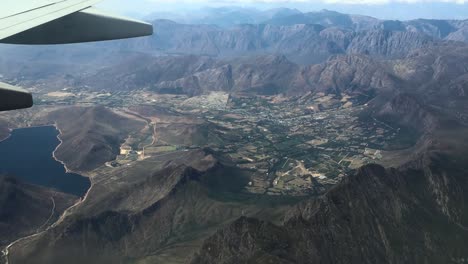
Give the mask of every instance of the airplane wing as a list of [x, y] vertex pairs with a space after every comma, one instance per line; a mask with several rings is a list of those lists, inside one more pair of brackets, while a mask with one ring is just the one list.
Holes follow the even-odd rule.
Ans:
[[[19, 44], [61, 44], [119, 39], [150, 35], [154, 32], [152, 25], [147, 23], [101, 12], [91, 7], [102, 0], [10, 0], [0, 3], [0, 43]], [[29, 97], [24, 95], [27, 91], [0, 83], [0, 111], [30, 107]]]
[[33, 99], [31, 94], [25, 90], [21, 88], [9, 85], [5, 83], [0, 82], [0, 111], [5, 111], [19, 109], [32, 107], [33, 103]]
[[10, 0], [5, 3], [0, 3], [0, 43], [25, 44], [55, 44], [74, 43], [127, 38], [150, 35], [153, 33], [152, 25], [144, 22], [108, 14], [95, 10], [92, 6], [102, 0]]

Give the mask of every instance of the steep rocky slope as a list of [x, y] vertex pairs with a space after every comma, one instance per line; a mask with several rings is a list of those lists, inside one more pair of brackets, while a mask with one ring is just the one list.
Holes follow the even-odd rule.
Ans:
[[[363, 31], [355, 31], [341, 27], [327, 27], [315, 24], [295, 24], [284, 26], [278, 26], [269, 24], [249, 25], [240, 25], [227, 29], [223, 29], [212, 26], [200, 25], [186, 25], [165, 21], [154, 21], [155, 25], [159, 25], [161, 29], [150, 41], [152, 46], [160, 48], [169, 53], [195, 54], [225, 57], [229, 56], [253, 54], [265, 54], [278, 53], [283, 54], [295, 62], [308, 64], [321, 62], [327, 59], [330, 55], [350, 53], [369, 53], [383, 57], [401, 57], [406, 55], [414, 49], [431, 45], [437, 41], [431, 37], [423, 33], [407, 31], [392, 31], [384, 29], [371, 29]], [[172, 32], [181, 32], [176, 35]]]
[[327, 27], [334, 27], [356, 31], [361, 31], [379, 29], [391, 31], [410, 32], [417, 32], [435, 38], [449, 40], [466, 41], [464, 34], [468, 25], [467, 20], [461, 20], [421, 19], [417, 19], [405, 21], [393, 20], [383, 20], [365, 16], [345, 14], [327, 10], [323, 10], [318, 12], [299, 13], [273, 18], [263, 23], [281, 26], [300, 24], [318, 24]]
[[[0, 47], [0, 52], [4, 55], [0, 68], [5, 76], [12, 78], [22, 77], [22, 82], [32, 79], [45, 81], [51, 78], [57, 79], [64, 75], [71, 77], [78, 77], [82, 75], [88, 75], [94, 71], [119, 60], [140, 60], [139, 68], [145, 67], [148, 63], [144, 56], [151, 55], [193, 55], [225, 58], [229, 57], [272, 54], [282, 54], [294, 62], [302, 64], [320, 63], [332, 55], [352, 53], [367, 53], [386, 58], [403, 57], [415, 49], [432, 45], [438, 43], [438, 38], [420, 31], [404, 30], [396, 30], [378, 27], [361, 30], [335, 25], [321, 25], [312, 23], [284, 25], [264, 24], [243, 24], [228, 28], [224, 28], [214, 25], [182, 24], [167, 20], [157, 20], [153, 23], [157, 29], [152, 37], [108, 43], [90, 44], [56, 48], [50, 47], [29, 47], [20, 49], [12, 47]], [[73, 78], [62, 79], [58, 83], [69, 85], [73, 83]], [[15, 63], [16, 67], [8, 67], [10, 63]], [[33, 61], [35, 65], [24, 63]]]
[[[241, 187], [247, 185], [249, 171], [236, 169], [231, 164], [208, 149], [171, 152], [116, 168], [101, 167], [94, 175], [92, 188], [84, 201], [70, 211], [63, 220], [43, 234], [14, 245], [9, 256], [11, 263], [164, 263], [170, 260], [179, 263], [369, 263], [461, 263], [466, 258], [467, 234], [467, 135], [468, 111], [466, 99], [468, 71], [467, 45], [463, 43], [441, 42], [442, 38], [456, 38], [464, 26], [462, 21], [376, 21], [370, 18], [349, 16], [333, 13], [313, 19], [322, 24], [263, 25], [238, 25], [228, 29], [210, 25], [185, 25], [167, 21], [157, 21], [160, 31], [152, 38], [126, 42], [111, 47], [132, 50], [117, 66], [102, 65], [72, 78], [74, 84], [97, 90], [119, 90], [148, 89], [155, 92], [194, 95], [218, 91], [254, 96], [283, 94], [291, 97], [322, 93], [340, 97], [345, 95], [366, 96], [368, 108], [359, 117], [382, 121], [417, 134], [419, 139], [415, 146], [393, 155], [397, 169], [371, 165], [360, 168], [323, 196], [311, 198], [292, 208], [295, 202], [283, 197], [247, 196], [241, 193]], [[120, 145], [130, 132], [140, 130], [144, 123], [116, 114], [103, 107], [74, 107], [49, 113], [43, 122], [54, 121], [61, 130], [63, 143], [55, 154], [72, 169], [80, 171], [91, 170], [114, 158]], [[155, 111], [157, 137], [162, 141], [192, 145], [210, 140], [209, 127], [203, 127], [194, 120], [173, 120], [177, 118], [152, 107], [137, 106], [131, 109], [139, 113]], [[172, 53], [171, 57], [132, 53], [142, 49], [154, 53]], [[31, 64], [25, 74], [35, 78], [41, 75]], [[54, 76], [59, 65], [46, 73]], [[300, 63], [318, 63], [305, 66]]]
[[[80, 84], [80, 78], [84, 75], [89, 77], [94, 72], [122, 60], [140, 60], [139, 68], [143, 68], [149, 63], [145, 56], [152, 55], [192, 55], [218, 57], [224, 58], [228, 57], [271, 54], [281, 54], [296, 63], [302, 64], [321, 63], [333, 55], [357, 53], [368, 54], [381, 58], [402, 58], [416, 49], [438, 45], [443, 41], [466, 41], [468, 22], [464, 20], [438, 20], [422, 19], [407, 21], [380, 20], [369, 17], [344, 14], [325, 10], [320, 12], [302, 13], [292, 10], [291, 15], [281, 15], [265, 22], [245, 23], [237, 24], [230, 27], [224, 27], [213, 24], [188, 24], [178, 23], [165, 19], [159, 19], [152, 22], [157, 29], [152, 37], [106, 43], [74, 45], [62, 47], [24, 47], [0, 46], [2, 57], [0, 69], [5, 77], [19, 81], [28, 86], [46, 82], [57, 87]], [[131, 77], [134, 82], [147, 79], [158, 80], [158, 75], [136, 75]], [[229, 16], [229, 12], [220, 12], [219, 16]], [[110, 89], [114, 85], [105, 85]], [[126, 80], [119, 79], [125, 84]], [[9, 67], [12, 63], [16, 67]]]
[[178, 79], [211, 68], [215, 65], [215, 61], [209, 57], [189, 55], [183, 56], [168, 56], [156, 57], [138, 54], [121, 61], [120, 63], [96, 72], [94, 74], [82, 77], [80, 82], [95, 89], [114, 90], [128, 90], [146, 88], [151, 88], [159, 83]]
[[135, 120], [119, 115], [104, 107], [71, 107], [54, 111], [49, 114], [46, 118], [50, 122], [54, 122], [61, 133], [60, 137], [62, 144], [56, 149], [55, 156], [66, 164], [67, 168], [73, 171], [88, 171], [102, 165], [106, 162], [114, 159], [120, 152], [120, 147], [131, 131], [137, 131], [143, 128], [144, 122], [140, 120]]
[[[263, 55], [226, 59], [216, 59], [200, 56], [139, 57], [126, 61], [120, 65], [107, 68], [83, 79], [83, 83], [93, 89], [124, 90], [147, 88], [160, 93], [180, 93], [192, 96], [215, 91], [223, 91], [235, 93], [272, 94], [296, 94], [310, 91], [327, 92], [336, 92], [358, 90], [393, 90], [397, 89], [422, 94], [426, 97], [436, 98], [435, 94], [457, 101], [464, 98], [467, 75], [465, 61], [467, 44], [450, 42], [429, 46], [428, 37], [419, 38], [420, 33], [371, 31], [357, 35], [348, 45], [349, 54], [331, 56], [322, 63], [306, 66], [301, 66], [283, 55]], [[396, 58], [391, 60], [382, 60], [383, 57]], [[448, 89], [439, 89], [448, 83]], [[463, 103], [457, 102], [457, 107], [461, 107]], [[448, 103], [450, 99], [442, 101]]]
[[[10, 249], [10, 262], [15, 263], [112, 263], [123, 261], [133, 262], [140, 261], [166, 263], [165, 258], [187, 260], [200, 244], [200, 239], [212, 233], [224, 223], [232, 221], [242, 215], [256, 216], [262, 219], [276, 219], [291, 203], [287, 200], [264, 200], [260, 197], [252, 196], [244, 196], [236, 192], [246, 184], [244, 172], [221, 164], [212, 155], [202, 151], [190, 151], [188, 152], [176, 152], [157, 158], [150, 158], [135, 164], [117, 169], [93, 179], [95, 183], [92, 187], [85, 201], [74, 209], [61, 223], [42, 235], [20, 243]], [[223, 177], [226, 181], [220, 181], [221, 185], [212, 183], [212, 177]]]
[[468, 234], [465, 202], [468, 197], [463, 190], [467, 185], [465, 169], [451, 169], [445, 166], [450, 165], [444, 157], [432, 157], [421, 161], [426, 169], [387, 170], [382, 167], [374, 165], [363, 167], [321, 198], [304, 203], [289, 213], [284, 225], [278, 226], [253, 219], [241, 218], [206, 241], [200, 253], [191, 263], [456, 263], [467, 257], [465, 249], [468, 242]]
[[[351, 55], [340, 55], [331, 57], [326, 61], [320, 64], [309, 66], [301, 66], [292, 62], [282, 55], [274, 55], [254, 56], [250, 58], [244, 58], [216, 61], [202, 57], [191, 56], [189, 62], [181, 64], [187, 66], [188, 70], [169, 74], [164, 74], [171, 72], [171, 65], [180, 61], [185, 62], [185, 57], [150, 58], [155, 62], [148, 64], [142, 70], [138, 65], [138, 61], [131, 62], [126, 68], [135, 65], [134, 70], [129, 71], [116, 67], [100, 72], [87, 81], [90, 88], [97, 89], [105, 89], [112, 86], [111, 90], [125, 90], [145, 87], [158, 93], [185, 94], [192, 96], [217, 91], [266, 95], [283, 94], [301, 94], [311, 91], [341, 94], [341, 92], [368, 92], [375, 89], [392, 89], [401, 88], [405, 85], [393, 72], [392, 65], [378, 60], [366, 55], [353, 54]], [[140, 78], [137, 82], [132, 79], [142, 75], [149, 77], [163, 75], [163, 78]], [[170, 62], [164, 71], [160, 67], [166, 62]], [[109, 84], [102, 85], [103, 81]], [[114, 78], [109, 78], [110, 74]]]
[[[461, 263], [467, 256], [465, 249], [468, 243], [467, 192], [468, 183], [467, 135], [468, 128], [457, 120], [457, 115], [447, 115], [446, 111], [425, 103], [431, 94], [415, 95], [430, 86], [423, 86], [406, 94], [398, 91], [390, 100], [378, 96], [369, 103], [370, 109], [368, 114], [401, 127], [407, 126], [420, 132], [419, 142], [401, 157], [394, 157], [405, 161], [397, 168], [385, 168], [379, 165], [368, 165], [359, 169], [322, 196], [302, 203], [286, 214], [281, 226], [250, 218], [240, 218], [205, 241], [204, 245], [190, 263]], [[461, 64], [448, 63], [442, 68], [446, 69]], [[438, 97], [442, 101], [448, 98]]]
[[434, 38], [418, 32], [404, 31], [370, 30], [372, 31], [358, 32], [347, 47], [347, 53], [372, 55], [373, 56], [383, 58], [402, 58], [409, 54], [413, 51], [422, 48], [434, 45]]
[[382, 93], [399, 89], [405, 85], [398, 77], [393, 74], [388, 64], [364, 55], [343, 55], [333, 57], [321, 64], [304, 67], [291, 84], [289, 92], [299, 93], [300, 94], [309, 91], [340, 95], [345, 94], [360, 93], [372, 95], [376, 93]]
[[0, 245], [4, 246], [8, 243], [16, 239], [41, 231], [49, 225], [56, 221], [63, 211], [74, 203], [79, 198], [67, 194], [61, 193], [57, 191], [23, 183], [12, 177], [0, 176], [0, 234], [3, 234], [0, 238]]
[[466, 86], [468, 79], [468, 65], [467, 48], [465, 44], [457, 43], [448, 43], [442, 46], [419, 50], [415, 52], [404, 60], [395, 61], [393, 65], [395, 75], [409, 83], [408, 84], [406, 91], [415, 94], [422, 100], [423, 104], [431, 106], [437, 110], [442, 112], [446, 115], [456, 119], [464, 124], [467, 124], [467, 116], [468, 110], [467, 105]]
[[288, 87], [297, 73], [300, 67], [286, 59], [286, 57], [270, 55], [271, 56], [259, 56], [252, 59], [240, 59], [229, 62], [220, 62], [213, 67], [173, 81], [167, 81], [156, 84], [154, 89], [159, 92], [164, 91], [180, 92], [190, 95], [197, 95], [214, 91], [223, 91], [235, 93], [274, 94], [284, 92]]
[[[409, 55], [402, 59], [382, 60], [376, 52], [359, 50], [347, 55], [330, 56], [324, 63], [307, 66], [298, 65], [282, 55], [262, 55], [243, 58], [216, 60], [205, 57], [191, 56], [148, 57], [143, 60], [138, 59], [127, 61], [120, 66], [105, 69], [86, 79], [85, 83], [92, 89], [125, 90], [146, 88], [161, 93], [197, 95], [214, 91], [222, 91], [234, 93], [269, 94], [299, 94], [311, 91], [341, 94], [343, 92], [362, 92], [367, 93], [374, 90], [399, 90], [407, 92], [422, 94], [426, 97], [437, 98], [434, 94], [455, 100], [464, 99], [467, 68], [463, 58], [467, 48], [465, 44], [457, 43], [446, 43], [441, 45], [417, 49], [407, 49]], [[406, 42], [401, 42], [401, 46], [390, 48], [382, 44], [381, 48], [390, 55], [405, 49]], [[376, 36], [376, 40], [363, 38], [363, 42], [380, 42]], [[449, 89], [439, 89], [447, 83]], [[354, 43], [358, 47], [364, 47], [358, 43]], [[389, 37], [397, 33], [388, 33]], [[457, 102], [457, 107], [463, 105]], [[448, 103], [449, 99], [442, 102]]]

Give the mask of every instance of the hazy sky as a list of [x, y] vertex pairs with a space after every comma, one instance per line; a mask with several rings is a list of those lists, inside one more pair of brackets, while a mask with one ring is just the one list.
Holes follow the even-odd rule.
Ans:
[[143, 17], [144, 16], [156, 12], [186, 12], [189, 10], [200, 9], [204, 7], [234, 6], [249, 7], [264, 9], [280, 7], [285, 7], [296, 8], [302, 11], [317, 11], [323, 9], [335, 10], [341, 12], [368, 15], [380, 18], [389, 19], [397, 19], [404, 20], [418, 18], [434, 18], [445, 19], [449, 18], [458, 19], [468, 19], [468, 0], [438, 0], [434, 1], [424, 0], [236, 0], [140, 0], [105, 0], [100, 6], [113, 11], [123, 14]]

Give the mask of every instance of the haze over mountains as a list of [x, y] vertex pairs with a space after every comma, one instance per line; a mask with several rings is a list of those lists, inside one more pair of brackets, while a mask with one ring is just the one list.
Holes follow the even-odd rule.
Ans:
[[228, 12], [237, 13], [241, 19], [237, 18], [233, 21], [238, 21], [245, 17], [261, 17], [270, 10], [279, 9], [295, 9], [304, 12], [310, 12], [327, 9], [349, 14], [358, 14], [377, 17], [382, 19], [401, 20], [408, 20], [420, 18], [437, 19], [467, 19], [467, 7], [458, 1], [433, 1], [429, 2], [425, 1], [382, 1], [378, 0], [356, 1], [335, 1], [331, 2], [321, 1], [257, 1], [255, 0], [238, 2], [234, 1], [230, 3], [223, 1], [208, 1], [204, 0], [194, 1], [178, 1], [179, 5], [174, 5], [171, 1], [145, 0], [136, 0], [131, 3], [121, 0], [108, 0], [102, 3], [102, 7], [115, 12], [143, 18], [148, 17], [169, 18], [173, 20], [178, 19], [185, 19], [177, 22], [192, 23], [201, 18], [213, 16], [220, 17], [220, 13]]
[[[31, 125], [56, 124], [61, 129], [63, 144], [56, 152], [67, 167], [91, 177], [93, 185], [85, 199], [46, 232], [14, 244], [9, 251], [9, 263], [297, 263], [461, 263], [467, 258], [468, 230], [467, 132], [468, 118], [468, 20], [423, 20], [393, 21], [327, 11], [303, 13], [291, 8], [249, 13], [243, 9], [224, 8], [215, 16], [175, 22], [158, 13], [153, 15], [156, 34], [151, 37], [127, 41], [59, 47], [1, 47], [0, 71], [3, 78], [32, 88], [41, 97], [51, 92], [72, 93], [71, 98], [86, 98], [78, 104], [49, 105], [42, 101], [36, 110], [21, 112]], [[340, 153], [346, 150], [338, 144], [295, 141], [306, 136], [299, 125], [311, 119], [322, 121], [328, 111], [337, 111], [335, 118], [348, 118], [343, 111], [350, 108], [355, 119], [345, 130], [365, 130], [357, 123], [379, 124], [396, 134], [403, 130], [414, 141], [390, 142], [381, 150], [384, 159], [373, 158], [369, 164], [352, 170], [332, 188], [311, 176], [310, 189], [325, 190], [317, 195], [273, 195], [269, 192], [249, 193], [247, 188], [264, 182], [268, 189], [277, 185], [275, 170], [293, 164], [294, 154], [281, 161], [254, 152], [273, 145], [276, 153], [284, 142], [291, 142], [293, 149], [313, 148]], [[266, 116], [252, 128], [245, 126], [235, 100], [241, 100], [241, 110], [253, 107], [257, 116], [263, 116], [267, 102], [279, 109], [283, 101], [296, 116], [282, 119]], [[170, 150], [116, 167], [111, 165], [123, 144]], [[247, 148], [245, 152], [255, 153], [253, 158], [240, 158], [222, 151], [239, 145], [253, 131], [260, 131], [261, 139], [270, 143]], [[381, 128], [362, 138], [363, 153], [372, 151], [371, 142], [385, 132]], [[218, 108], [205, 105], [206, 97], [217, 93], [226, 94], [224, 105]], [[96, 106], [88, 95], [94, 93], [102, 103], [111, 94], [125, 95], [106, 107]], [[350, 140], [349, 136], [335, 135], [332, 122], [324, 124], [326, 134], [337, 142]], [[14, 115], [1, 120], [3, 134], [8, 134], [9, 123], [21, 119]], [[284, 178], [304, 169], [305, 156]], [[22, 187], [12, 180], [2, 180], [9, 189]], [[347, 156], [333, 159], [332, 166], [340, 166]], [[259, 173], [256, 168], [266, 164], [272, 168]], [[196, 103], [202, 101], [198, 107], [184, 108], [184, 104]], [[281, 141], [275, 141], [275, 134], [285, 134]], [[155, 98], [140, 104], [140, 97]], [[276, 131], [267, 126], [270, 121], [276, 124]], [[289, 127], [290, 119], [300, 120]]]
[[[4, 66], [1, 71], [7, 76], [43, 78], [50, 74], [72, 77], [90, 71], [95, 73], [96, 69], [88, 67], [102, 68], [103, 65], [135, 60], [131, 58], [135, 52], [157, 55], [197, 55], [223, 59], [228, 58], [271, 54], [284, 55], [294, 63], [307, 64], [323, 62], [333, 55], [344, 54], [361, 54], [384, 58], [404, 58], [417, 49], [441, 45], [441, 41], [467, 41], [468, 22], [461, 20], [434, 20], [422, 19], [406, 21], [398, 21], [380, 20], [369, 17], [343, 14], [327, 10], [309, 13], [296, 13], [292, 10], [285, 11], [281, 9], [259, 24], [242, 24], [223, 27], [213, 24], [182, 24], [168, 20], [155, 20], [153, 23], [157, 29], [154, 36], [135, 40], [94, 44], [73, 45], [62, 47], [26, 47], [2, 46]], [[23, 62], [32, 60], [36, 63], [13, 68], [6, 66], [7, 61]], [[140, 68], [148, 63], [142, 62]], [[40, 71], [36, 65], [41, 65]]]

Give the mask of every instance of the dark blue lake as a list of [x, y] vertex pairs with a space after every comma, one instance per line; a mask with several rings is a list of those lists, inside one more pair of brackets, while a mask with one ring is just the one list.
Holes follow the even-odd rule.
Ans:
[[0, 142], [0, 173], [15, 176], [28, 183], [54, 188], [62, 192], [82, 196], [86, 193], [90, 186], [90, 182], [88, 178], [72, 173], [66, 173], [64, 166], [53, 158], [52, 153], [60, 143], [57, 137], [59, 133], [54, 126], [48, 126], [46, 127], [38, 127], [13, 130], [11, 136], [4, 141]]

